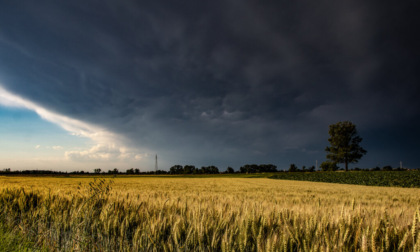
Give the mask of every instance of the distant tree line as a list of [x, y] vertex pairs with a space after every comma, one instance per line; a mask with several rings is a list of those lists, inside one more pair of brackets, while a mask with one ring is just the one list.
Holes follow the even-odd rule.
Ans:
[[277, 172], [277, 166], [276, 166], [272, 164], [262, 164], [258, 165], [254, 164], [248, 165], [248, 164], [241, 167], [240, 168], [240, 173], [254, 173], [273, 172]]
[[169, 174], [218, 174], [220, 173], [219, 170], [216, 166], [204, 166], [200, 168], [198, 168], [193, 165], [187, 165], [183, 166], [179, 165], [175, 165], [171, 167], [169, 171]]
[[137, 175], [158, 174], [168, 174], [168, 172], [163, 170], [151, 171], [143, 171], [143, 172], [138, 168], [132, 168], [128, 169], [124, 172], [125, 171], [119, 171], [118, 167], [111, 170], [106, 171], [102, 171], [100, 168], [96, 168], [95, 170], [94, 168], [94, 174], [118, 174]]
[[186, 166], [179, 165], [175, 165], [170, 168], [169, 174], [216, 174], [225, 173], [229, 174], [236, 173], [254, 173], [273, 172], [277, 172], [277, 166], [270, 164], [262, 164], [258, 165], [254, 164], [247, 164], [241, 167], [240, 167], [239, 171], [235, 171], [232, 167], [227, 167], [226, 172], [220, 172], [217, 166], [204, 166], [200, 168], [196, 167], [193, 165], [184, 165]]
[[311, 166], [307, 168], [305, 167], [307, 166], [302, 166], [302, 167], [300, 170], [295, 164], [291, 164], [288, 171], [291, 172], [314, 172], [315, 170], [315, 166]]
[[[20, 170], [13, 171], [9, 168], [6, 168], [0, 171], [0, 175], [102, 175], [115, 175], [119, 174], [134, 175], [151, 175], [156, 174], [160, 175], [169, 174], [223, 174], [221, 173], [228, 174], [239, 173], [243, 174], [262, 173], [268, 172], [272, 173], [279, 172], [315, 172], [316, 170], [315, 166], [308, 166], [310, 167], [303, 166], [300, 168], [294, 164], [291, 163], [288, 170], [277, 170], [277, 166], [270, 164], [262, 164], [258, 165], [254, 164], [247, 164], [240, 167], [239, 171], [235, 171], [232, 167], [227, 167], [226, 171], [221, 171], [215, 166], [205, 166], [198, 168], [193, 165], [175, 165], [170, 168], [169, 171], [164, 170], [150, 171], [142, 171], [138, 168], [131, 168], [124, 171], [120, 171], [116, 168], [107, 171], [103, 171], [99, 168], [97, 168], [92, 172], [82, 170], [69, 172], [45, 170], [26, 170], [18, 171]], [[393, 168], [390, 164], [382, 167], [366, 168], [365, 169], [356, 167], [352, 170], [357, 171], [405, 171], [409, 169], [405, 168], [401, 168], [399, 167]], [[326, 161], [320, 164], [320, 171], [330, 171], [345, 170], [339, 168], [336, 163], [330, 161]]]
[[6, 169], [0, 170], [0, 174], [4, 175], [7, 174], [13, 174], [32, 175], [41, 175], [58, 174], [67, 174], [67, 172], [58, 171], [44, 170], [24, 170], [20, 171], [20, 170], [13, 171], [9, 168], [4, 168]]
[[0, 170], [0, 174], [5, 175], [14, 175], [12, 174], [20, 175], [18, 174], [25, 175], [74, 175], [72, 174], [81, 175], [85, 174], [88, 175], [93, 175], [98, 174], [96, 175], [103, 174], [101, 175], [110, 174], [140, 174], [138, 175], [145, 174], [168, 174], [168, 172], [163, 170], [153, 171], [149, 171], [141, 172], [140, 169], [136, 168], [132, 168], [125, 171], [120, 171], [116, 168], [107, 171], [103, 171], [99, 168], [94, 169], [94, 171], [92, 172], [82, 170], [78, 171], [73, 171], [69, 172], [65, 171], [38, 170], [19, 170], [13, 171], [9, 168], [4, 168], [6, 169]]

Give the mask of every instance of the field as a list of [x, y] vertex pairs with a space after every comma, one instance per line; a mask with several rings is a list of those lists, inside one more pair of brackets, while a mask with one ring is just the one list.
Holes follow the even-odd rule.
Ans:
[[420, 188], [420, 170], [415, 170], [413, 171], [369, 171], [333, 172], [299, 172], [277, 173], [270, 177], [276, 179], [299, 180], [306, 181], [321, 182], [336, 183], [349, 184], [382, 186], [409, 187], [415, 187]]
[[262, 251], [420, 251], [420, 189], [350, 185], [256, 178], [230, 177], [226, 176], [200, 177], [119, 176], [115, 178], [96, 179], [89, 177], [0, 177], [0, 224], [10, 233], [24, 237], [34, 246], [48, 250], [71, 251]]

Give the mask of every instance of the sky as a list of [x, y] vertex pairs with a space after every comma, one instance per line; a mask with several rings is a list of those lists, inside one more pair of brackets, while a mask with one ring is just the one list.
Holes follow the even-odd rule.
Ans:
[[237, 170], [244, 164], [275, 164], [280, 169], [287, 169], [291, 163], [308, 167], [325, 161], [329, 125], [341, 121], [352, 121], [363, 139], [361, 146], [368, 152], [354, 167], [369, 168], [388, 165], [420, 168], [420, 70], [420, 62], [418, 1], [271, 1], [110, 1], [0, 1], [0, 168], [68, 171], [81, 170], [85, 171], [138, 168], [143, 171], [154, 170], [157, 154], [159, 169], [167, 170], [173, 165], [217, 166], [221, 171], [230, 166]]

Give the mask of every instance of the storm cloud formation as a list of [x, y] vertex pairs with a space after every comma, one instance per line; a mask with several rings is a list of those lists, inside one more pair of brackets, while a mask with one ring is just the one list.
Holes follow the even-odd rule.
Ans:
[[284, 169], [291, 163], [312, 165], [315, 159], [324, 160], [327, 141], [328, 125], [341, 120], [350, 120], [356, 124], [363, 139], [362, 144], [369, 152], [359, 165], [369, 167], [375, 165], [397, 165], [402, 158], [408, 166], [418, 166], [420, 160], [418, 156], [420, 92], [419, 87], [419, 49], [416, 35], [419, 23], [416, 1], [397, 2], [393, 1], [316, 1], [268, 1], [264, 3], [253, 1], [155, 1], [151, 2], [127, 1], [5, 1], [0, 4], [0, 83], [8, 90], [60, 114], [102, 127], [123, 136], [126, 145], [147, 152], [159, 154], [167, 165], [177, 164], [218, 165], [222, 170], [229, 165], [237, 168], [244, 163], [273, 163]]

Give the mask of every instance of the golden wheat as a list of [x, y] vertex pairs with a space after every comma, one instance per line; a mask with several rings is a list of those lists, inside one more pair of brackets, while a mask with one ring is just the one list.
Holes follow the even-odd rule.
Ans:
[[419, 249], [419, 219], [420, 189], [372, 187], [295, 181], [272, 180], [264, 178], [226, 178], [138, 177], [118, 177], [112, 179], [113, 183], [109, 184], [110, 179], [95, 181], [91, 178], [13, 177], [0, 177], [0, 221], [10, 228], [19, 230], [39, 244], [58, 251], [127, 251], [152, 250], [175, 251], [179, 250], [210, 251], [390, 251], [400, 250], [411, 251]]

